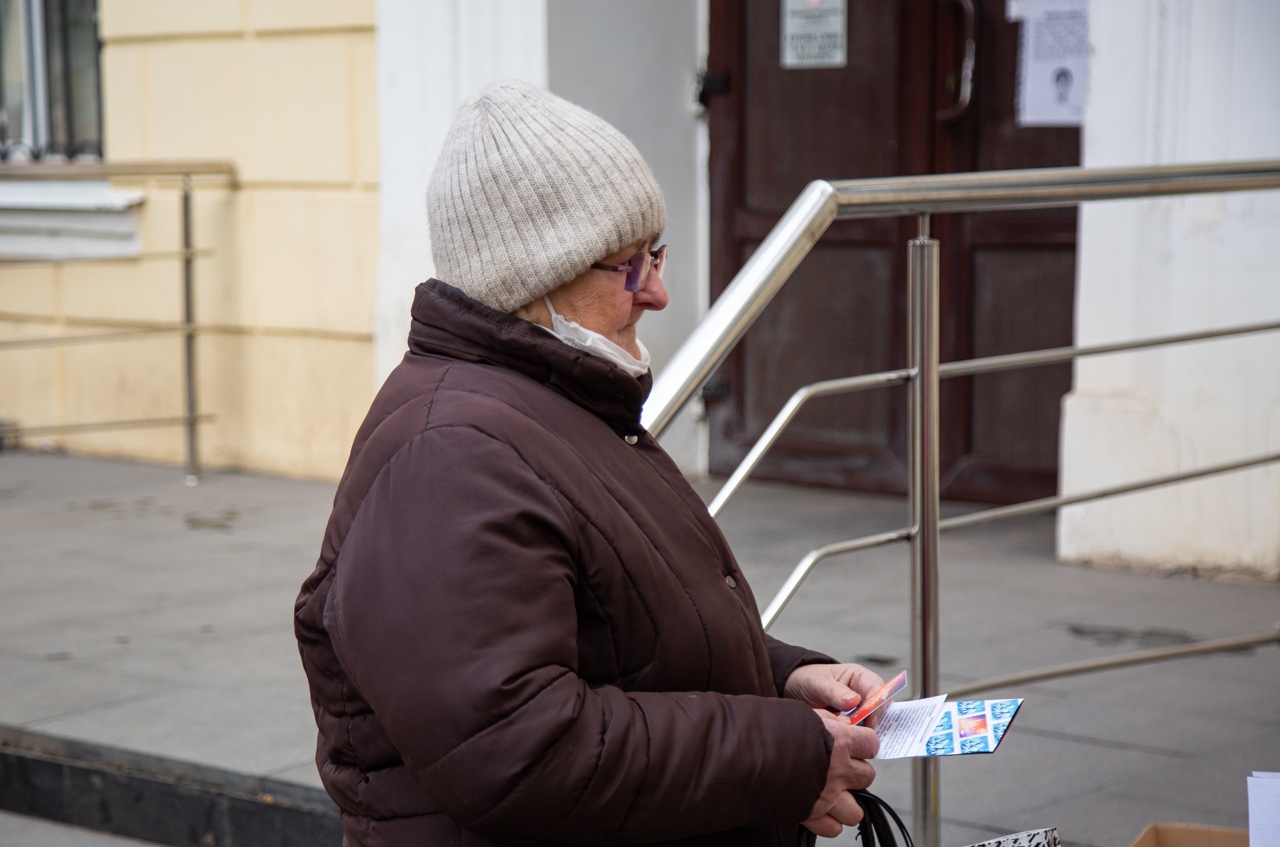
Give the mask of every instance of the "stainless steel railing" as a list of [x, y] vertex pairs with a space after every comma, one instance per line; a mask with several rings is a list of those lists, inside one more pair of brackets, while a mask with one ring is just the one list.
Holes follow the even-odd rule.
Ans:
[[[967, 376], [995, 371], [1051, 364], [1086, 356], [1140, 350], [1181, 343], [1250, 334], [1280, 329], [1280, 321], [1276, 321], [1219, 330], [1184, 333], [1143, 340], [1073, 347], [1051, 348], [1023, 353], [1009, 354], [941, 364], [938, 369], [940, 378]], [[716, 516], [739, 489], [804, 405], [815, 398], [907, 383], [913, 373], [909, 368], [812, 383], [802, 387], [793, 394], [717, 493], [708, 507], [711, 514]], [[767, 628], [774, 615], [766, 613], [764, 619]]]
[[644, 420], [651, 433], [661, 433], [725, 357], [834, 220], [965, 211], [993, 211], [1072, 206], [1087, 201], [1280, 188], [1280, 160], [1220, 164], [1096, 169], [1066, 168], [847, 181], [814, 181], [804, 190], [728, 286], [655, 383], [646, 406]]
[[[1100, 345], [1058, 348], [942, 364], [938, 360], [939, 242], [928, 234], [931, 213], [988, 211], [1072, 206], [1089, 201], [1280, 188], [1280, 160], [1235, 163], [1103, 169], [1050, 169], [850, 181], [811, 182], [757, 249], [656, 381], [644, 413], [644, 426], [658, 436], [715, 370], [835, 219], [911, 215], [918, 218], [918, 236], [908, 243], [908, 368], [817, 383], [797, 389], [714, 499], [709, 510], [717, 515], [808, 399], [905, 383], [909, 391], [909, 527], [817, 547], [802, 559], [762, 616], [766, 627], [771, 624], [814, 566], [829, 556], [906, 540], [911, 550], [912, 641], [911, 666], [915, 697], [933, 696], [938, 693], [938, 532], [1280, 461], [1280, 451], [1084, 493], [1041, 499], [943, 520], [939, 515], [938, 388], [939, 379], [1067, 361], [1080, 357], [1278, 330], [1280, 321]], [[1280, 641], [1280, 631], [1033, 671], [978, 683], [952, 693], [965, 694], [1020, 682]], [[913, 829], [926, 847], [937, 847], [940, 839], [938, 761], [920, 758], [913, 763]]]
[[183, 415], [31, 427], [9, 426], [0, 429], [0, 439], [19, 438], [24, 435], [75, 433], [176, 426], [185, 427], [185, 455], [184, 482], [194, 486], [200, 475], [198, 425], [212, 420], [212, 416], [200, 414], [198, 410], [195, 346], [197, 330], [194, 312], [194, 264], [199, 252], [194, 246], [192, 199], [193, 179], [214, 178], [236, 184], [236, 169], [232, 163], [223, 161], [151, 161], [147, 162], [73, 162], [0, 164], [0, 180], [103, 180], [113, 178], [180, 179], [181, 197], [179, 221], [181, 248], [177, 255], [182, 265], [182, 314], [180, 322], [161, 326], [133, 326], [105, 332], [17, 339], [0, 341], [0, 351], [15, 349], [116, 341], [156, 334], [174, 333], [183, 335]]

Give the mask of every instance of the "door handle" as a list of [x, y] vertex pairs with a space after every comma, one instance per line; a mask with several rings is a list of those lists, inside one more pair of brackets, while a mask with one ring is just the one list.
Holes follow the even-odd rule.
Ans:
[[976, 62], [976, 13], [973, 0], [943, 0], [943, 2], [953, 3], [960, 7], [964, 17], [965, 31], [965, 48], [960, 70], [958, 90], [956, 101], [949, 107], [937, 111], [935, 117], [938, 122], [950, 122], [958, 119], [965, 114], [969, 107], [972, 99], [973, 80]]

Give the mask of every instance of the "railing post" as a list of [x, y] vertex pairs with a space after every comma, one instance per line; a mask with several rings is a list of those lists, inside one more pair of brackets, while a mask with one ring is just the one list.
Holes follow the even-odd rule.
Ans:
[[[938, 695], [939, 634], [938, 627], [939, 416], [938, 412], [939, 278], [939, 242], [929, 237], [929, 216], [919, 215], [919, 235], [908, 244], [909, 328], [909, 362], [912, 372], [909, 396], [910, 442], [910, 501], [912, 585], [912, 655], [911, 674], [916, 698]], [[940, 847], [940, 799], [938, 759], [932, 758], [913, 759], [913, 829], [917, 843], [925, 847]]]
[[198, 457], [198, 412], [195, 367], [195, 338], [193, 281], [195, 256], [193, 240], [192, 213], [192, 180], [190, 174], [185, 174], [182, 179], [181, 212], [183, 279], [184, 380], [185, 384], [186, 426], [186, 462], [184, 483], [189, 487], [197, 484], [200, 473]]

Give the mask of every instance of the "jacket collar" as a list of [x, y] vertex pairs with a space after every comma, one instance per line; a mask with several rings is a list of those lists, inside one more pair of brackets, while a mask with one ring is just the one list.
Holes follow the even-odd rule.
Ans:
[[458, 289], [433, 278], [417, 286], [411, 313], [413, 320], [409, 337], [410, 354], [430, 354], [507, 368], [543, 384], [627, 434], [640, 434], [640, 413], [653, 381], [650, 373], [636, 379], [605, 360], [568, 346], [542, 328], [515, 316], [497, 311], [471, 298]]

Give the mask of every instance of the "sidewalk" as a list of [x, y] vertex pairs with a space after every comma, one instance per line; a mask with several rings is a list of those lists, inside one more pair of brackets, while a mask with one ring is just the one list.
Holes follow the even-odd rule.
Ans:
[[[315, 730], [291, 628], [292, 601], [316, 557], [334, 486], [239, 474], [211, 474], [195, 489], [185, 489], [176, 469], [53, 455], [1, 452], [0, 477], [0, 725], [318, 787], [313, 760]], [[998, 753], [942, 763], [943, 844], [962, 845], [1000, 834], [1054, 824], [1068, 844], [1126, 847], [1150, 821], [1183, 821], [1245, 827], [1245, 777], [1253, 770], [1280, 770], [1280, 649], [1271, 646], [1024, 686], [1007, 692], [1028, 700]], [[1053, 558], [1053, 519], [1041, 516], [946, 534], [942, 542], [942, 688], [1009, 672], [1169, 644], [1269, 631], [1280, 621], [1280, 584], [1132, 574], [1058, 565]], [[886, 676], [909, 663], [909, 567], [904, 544], [827, 560], [802, 588], [772, 631], [779, 637], [869, 664]], [[901, 500], [759, 483], [746, 487], [720, 518], [763, 607], [810, 546], [905, 524]], [[875, 789], [906, 815], [910, 805], [909, 763], [882, 762]], [[848, 832], [836, 844], [855, 843]]]
[[52, 822], [43, 819], [0, 812], [0, 845], [22, 845], [26, 847], [148, 847], [148, 842], [108, 834]]

